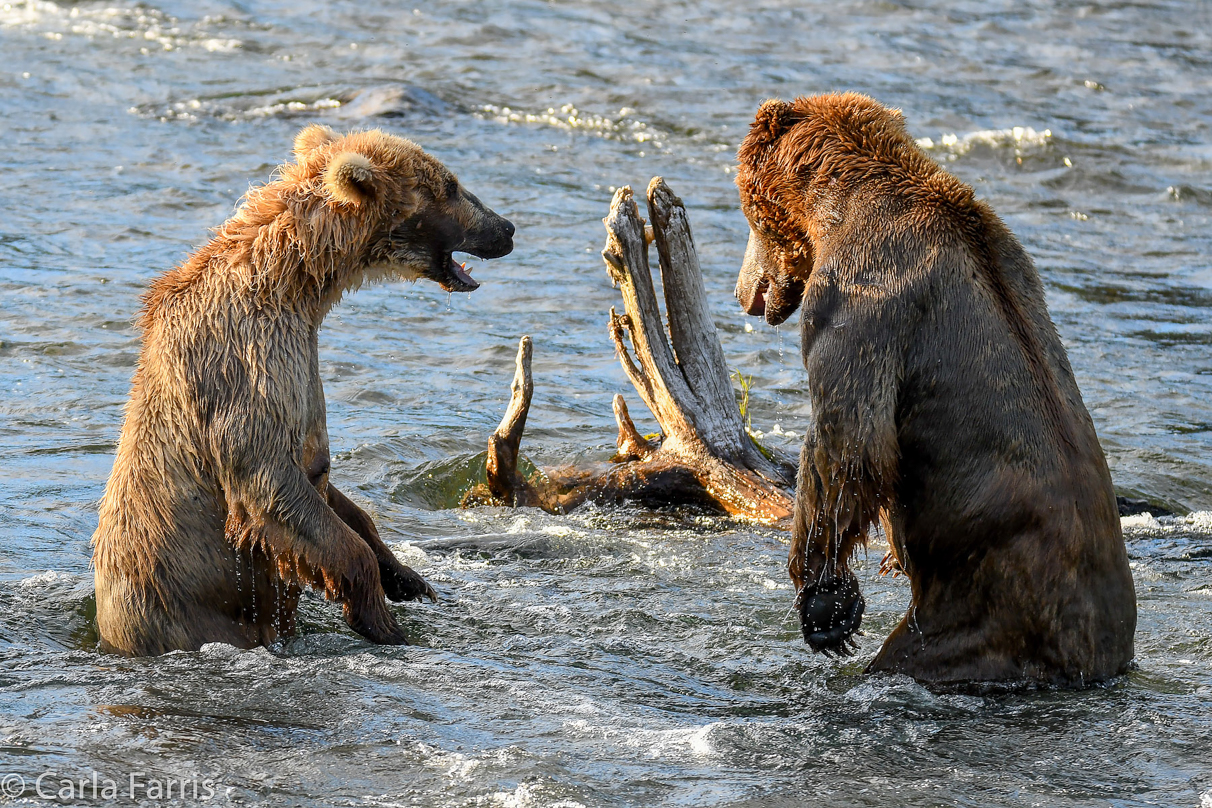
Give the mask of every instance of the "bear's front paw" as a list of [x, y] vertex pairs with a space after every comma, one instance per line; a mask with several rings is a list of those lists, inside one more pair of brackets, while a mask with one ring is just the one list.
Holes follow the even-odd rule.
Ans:
[[356, 608], [348, 602], [343, 607], [344, 617], [351, 629], [373, 643], [384, 645], [408, 645], [407, 639], [399, 627], [394, 617], [380, 598], [376, 608], [374, 603], [369, 607]]
[[806, 588], [801, 595], [799, 606], [801, 625], [804, 638], [813, 651], [828, 655], [851, 656], [859, 646], [852, 636], [858, 631], [865, 608], [865, 602], [859, 590], [857, 579], [850, 574], [843, 577], [827, 578]]
[[409, 601], [420, 601], [427, 597], [433, 602], [437, 602], [437, 593], [419, 574], [409, 567], [392, 558], [380, 561], [379, 567], [382, 586], [387, 598], [394, 602]]

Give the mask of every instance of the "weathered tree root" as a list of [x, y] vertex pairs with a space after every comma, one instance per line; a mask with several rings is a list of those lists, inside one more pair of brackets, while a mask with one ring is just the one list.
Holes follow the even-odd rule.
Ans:
[[[587, 501], [610, 505], [630, 501], [648, 505], [699, 505], [765, 524], [787, 526], [793, 510], [794, 467], [768, 458], [750, 437], [740, 413], [713, 320], [709, 312], [689, 222], [682, 202], [658, 176], [649, 184], [647, 196], [650, 228], [640, 216], [630, 186], [616, 192], [604, 223], [609, 234], [603, 256], [612, 282], [622, 291], [625, 314], [610, 310], [608, 330], [625, 373], [660, 425], [662, 435], [652, 442], [642, 437], [631, 420], [622, 395], [614, 396], [618, 453], [604, 469], [560, 468], [527, 479], [518, 472], [519, 447], [533, 391], [530, 367], [532, 348], [530, 337], [521, 338], [511, 400], [504, 419], [488, 441], [487, 486], [478, 486], [464, 496], [463, 505], [492, 504], [539, 507], [552, 512], [566, 512]], [[648, 260], [649, 242], [657, 243], [669, 331], [659, 309]]]

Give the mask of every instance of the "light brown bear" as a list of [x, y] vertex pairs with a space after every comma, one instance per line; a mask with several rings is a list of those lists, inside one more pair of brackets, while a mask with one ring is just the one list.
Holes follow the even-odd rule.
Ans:
[[805, 639], [815, 651], [850, 654], [865, 605], [847, 561], [880, 517], [898, 562], [911, 581], [912, 604], [867, 670], [905, 673], [923, 682], [940, 685], [974, 681], [1039, 682], [1075, 687], [1122, 674], [1132, 659], [1137, 606], [1108, 467], [1046, 305], [1040, 277], [1018, 241], [974, 192], [927, 157], [906, 132], [902, 116], [861, 95], [847, 93], [764, 103], [739, 151], [738, 188], [752, 232], [736, 291], [744, 309], [777, 325], [803, 305], [801, 335], [812, 412], [801, 459], [789, 566]]
[[294, 162], [280, 167], [277, 179], [248, 193], [239, 209], [189, 261], [152, 282], [141, 315], [142, 347], [120, 441], [93, 540], [98, 625], [103, 649], [128, 655], [151, 655], [218, 642], [249, 648], [293, 633], [299, 588], [311, 585], [342, 605], [347, 623], [375, 643], [404, 644], [405, 638], [384, 601], [435, 597], [431, 587], [382, 543], [372, 520], [329, 482], [329, 447], [316, 341], [321, 322], [345, 292], [367, 281], [392, 278], [433, 280], [449, 291], [469, 291], [479, 286], [451, 256], [456, 251], [491, 259], [511, 252], [514, 227], [467, 192], [447, 168], [409, 141], [376, 130], [340, 136], [325, 127], [311, 126], [296, 137]]

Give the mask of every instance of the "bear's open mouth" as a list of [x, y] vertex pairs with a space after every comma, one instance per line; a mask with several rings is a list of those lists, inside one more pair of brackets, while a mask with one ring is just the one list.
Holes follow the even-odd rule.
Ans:
[[762, 316], [769, 325], [776, 326], [786, 321], [799, 307], [805, 291], [804, 282], [794, 278], [773, 278], [764, 275], [753, 286], [738, 285], [737, 296], [744, 311], [749, 315]]
[[754, 291], [751, 299], [745, 308], [747, 315], [764, 316], [766, 308], [766, 294], [769, 288], [770, 282], [768, 278], [762, 278]]
[[447, 254], [445, 262], [445, 277], [438, 280], [439, 286], [444, 290], [450, 292], [472, 292], [481, 285], [472, 278], [465, 262], [460, 263], [455, 261], [452, 254]]

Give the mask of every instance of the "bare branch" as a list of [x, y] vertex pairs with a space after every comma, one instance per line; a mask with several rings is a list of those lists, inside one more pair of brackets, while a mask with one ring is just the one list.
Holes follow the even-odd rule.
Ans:
[[616, 443], [618, 451], [615, 460], [620, 462], [627, 460], [643, 460], [652, 454], [654, 449], [638, 431], [631, 419], [624, 399], [621, 394], [615, 394], [613, 401], [613, 409], [619, 432]]
[[489, 490], [494, 498], [512, 504], [515, 498], [520, 444], [533, 394], [533, 382], [531, 372], [532, 342], [530, 336], [522, 336], [515, 362], [515, 373], [511, 388], [511, 401], [501, 422], [489, 440], [486, 466]]
[[645, 401], [666, 434], [688, 442], [696, 440], [696, 429], [690, 414], [695, 410], [694, 397], [677, 367], [667, 339], [652, 280], [644, 234], [645, 223], [640, 217], [630, 186], [624, 186], [614, 194], [609, 215], [603, 221], [609, 234], [603, 255], [609, 254], [622, 263], [622, 270], [609, 258], [607, 262], [612, 279], [618, 282], [630, 322], [629, 330], [636, 360], [644, 370], [652, 391], [650, 396], [641, 391]]

